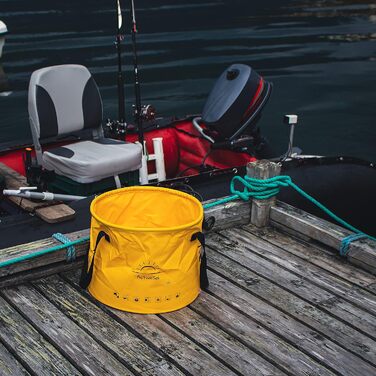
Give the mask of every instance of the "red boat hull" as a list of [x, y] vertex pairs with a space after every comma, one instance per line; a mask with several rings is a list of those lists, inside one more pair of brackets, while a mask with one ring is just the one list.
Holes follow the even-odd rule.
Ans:
[[[184, 120], [177, 123], [173, 126], [146, 132], [145, 137], [148, 153], [154, 153], [152, 139], [158, 137], [163, 137], [163, 148], [165, 160], [167, 177], [171, 178], [179, 176], [197, 175], [200, 171], [200, 167], [210, 148], [210, 142], [202, 138], [192, 124], [191, 120]], [[212, 167], [221, 169], [242, 166], [256, 159], [248, 154], [223, 149], [219, 150], [212, 150], [205, 160], [205, 164]], [[133, 142], [138, 140], [138, 135], [128, 135], [125, 140]], [[153, 165], [150, 164], [149, 169], [153, 172]]]
[[[206, 140], [200, 137], [190, 120], [183, 120], [173, 124], [173, 125], [149, 131], [144, 133], [148, 153], [154, 153], [152, 139], [159, 137], [163, 138], [163, 147], [167, 178], [173, 178], [177, 176], [182, 176], [195, 175], [199, 173], [202, 163], [210, 148], [210, 143]], [[255, 158], [246, 153], [235, 152], [228, 150], [212, 150], [204, 161], [207, 166], [222, 169], [246, 165], [248, 162], [256, 160]], [[19, 173], [25, 176], [25, 171], [23, 159], [24, 148], [20, 148], [15, 150], [6, 152], [0, 156], [0, 162], [8, 166]], [[130, 134], [126, 136], [126, 141], [133, 142], [138, 140], [137, 134]], [[58, 144], [50, 144], [43, 149], [55, 148]], [[153, 172], [154, 168], [153, 163], [150, 163], [148, 171]]]

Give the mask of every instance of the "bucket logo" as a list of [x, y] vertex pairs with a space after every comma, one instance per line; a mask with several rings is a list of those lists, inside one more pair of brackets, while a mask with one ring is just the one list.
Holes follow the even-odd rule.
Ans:
[[146, 261], [148, 262], [143, 262], [139, 264], [137, 268], [133, 270], [137, 275], [136, 279], [147, 280], [159, 280], [160, 276], [159, 275], [161, 271], [159, 265], [151, 261]]

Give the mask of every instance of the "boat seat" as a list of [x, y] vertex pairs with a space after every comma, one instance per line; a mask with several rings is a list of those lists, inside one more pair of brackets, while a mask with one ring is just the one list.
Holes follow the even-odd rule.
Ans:
[[51, 149], [43, 153], [43, 166], [48, 170], [54, 170], [56, 174], [64, 176], [80, 183], [91, 183], [106, 178], [110, 176], [119, 175], [125, 172], [137, 170], [141, 167], [141, 162], [140, 158], [141, 152], [141, 147], [133, 143], [125, 143], [121, 141], [109, 139], [99, 139], [91, 141], [84, 141]]
[[[81, 65], [60, 65], [40, 69], [34, 72], [31, 77], [29, 87], [28, 104], [30, 123], [38, 164], [51, 171], [80, 183], [92, 183], [110, 177], [137, 170], [141, 167], [142, 151], [141, 145], [122, 141], [104, 138], [101, 125], [102, 119], [102, 102], [98, 88], [93, 78], [87, 68]], [[52, 139], [62, 135], [67, 135], [86, 129], [92, 130], [93, 139], [81, 141], [72, 144], [56, 147], [43, 152], [40, 145], [40, 139]]]

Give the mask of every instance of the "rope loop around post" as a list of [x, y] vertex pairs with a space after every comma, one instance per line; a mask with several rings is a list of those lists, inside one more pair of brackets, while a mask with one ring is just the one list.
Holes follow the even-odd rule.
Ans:
[[[282, 175], [262, 180], [247, 176], [241, 177], [236, 175], [232, 180], [230, 186], [231, 193], [246, 201], [252, 198], [260, 200], [263, 200], [271, 198], [275, 196], [279, 193], [281, 187], [285, 187], [289, 186], [291, 182], [291, 178], [288, 176], [282, 176]], [[243, 192], [235, 188], [235, 183], [240, 183], [244, 187]]]
[[[76, 258], [76, 251], [74, 245], [68, 245], [66, 249], [66, 258], [67, 262], [73, 262]], [[52, 235], [53, 238], [59, 241], [63, 244], [70, 244], [71, 242], [71, 240], [67, 237], [64, 235], [60, 233], [56, 233]]]

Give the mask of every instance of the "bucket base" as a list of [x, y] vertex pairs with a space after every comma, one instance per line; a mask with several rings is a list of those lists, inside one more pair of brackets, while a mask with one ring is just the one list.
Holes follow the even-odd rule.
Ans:
[[[190, 289], [190, 290], [171, 292], [170, 288], [169, 293], [158, 296], [144, 296], [140, 295], [138, 296], [126, 295], [122, 296], [122, 294], [115, 291], [109, 292], [107, 286], [96, 280], [93, 286], [93, 282], [88, 288], [88, 290], [93, 297], [102, 303], [110, 307], [127, 312], [145, 314], [155, 314], [171, 312], [185, 307], [194, 301], [198, 296], [200, 292], [200, 287]], [[97, 286], [99, 282], [101, 286]]]

